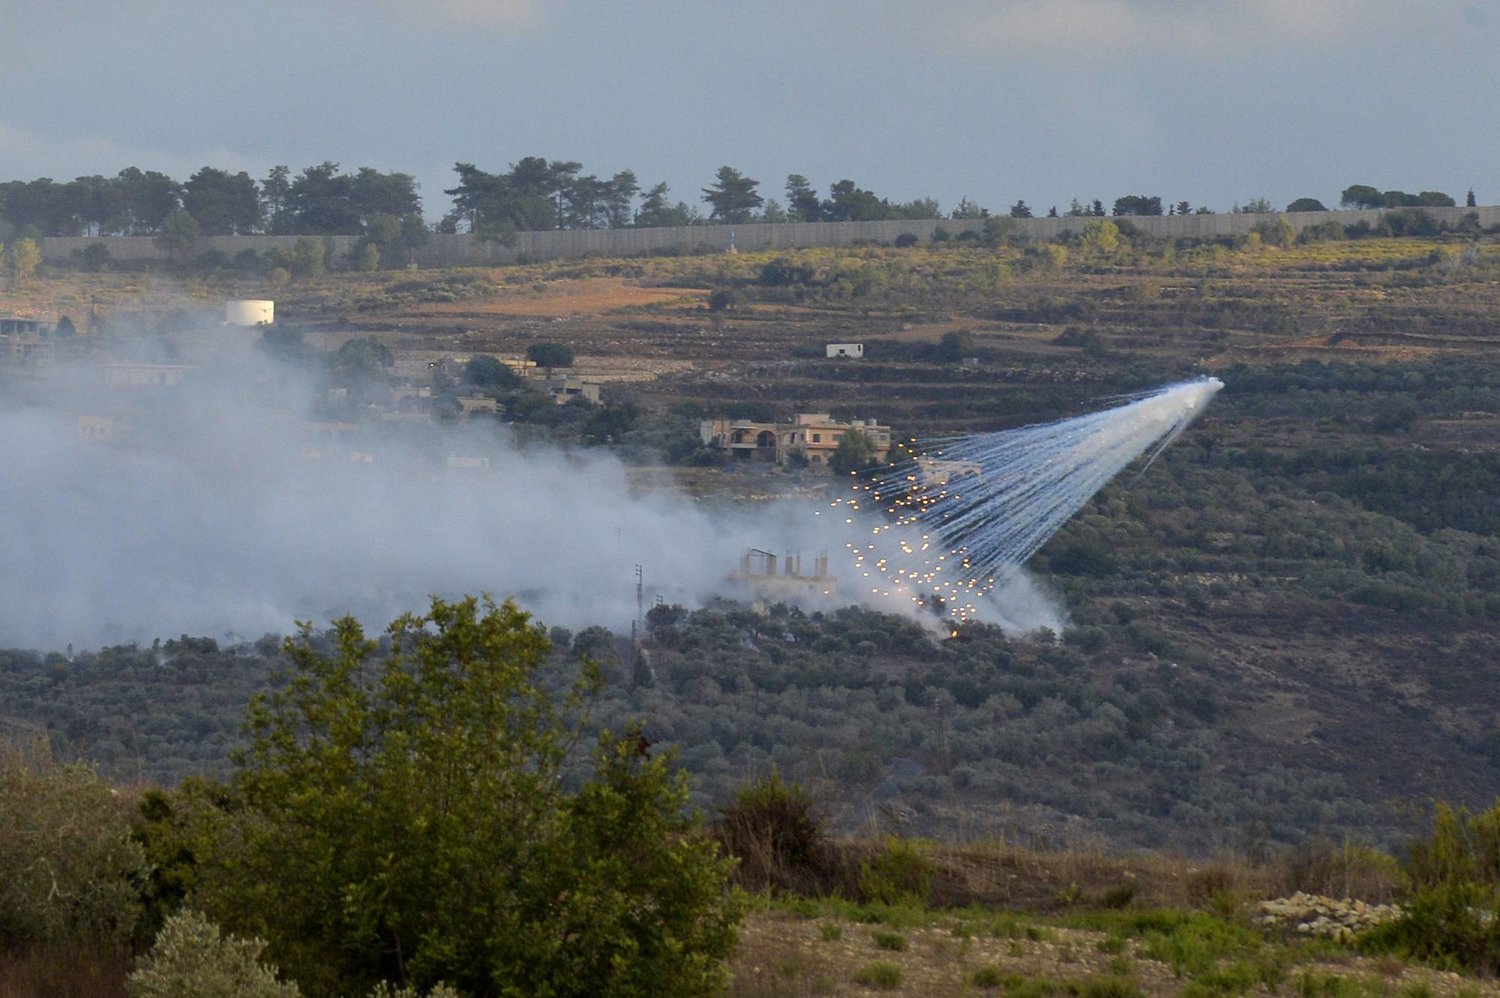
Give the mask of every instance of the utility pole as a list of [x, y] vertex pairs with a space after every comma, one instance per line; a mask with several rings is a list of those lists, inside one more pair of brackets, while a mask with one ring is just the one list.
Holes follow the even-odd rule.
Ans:
[[644, 598], [643, 571], [641, 564], [636, 564], [634, 568], [636, 597], [636, 614], [631, 623], [632, 674], [639, 665], [640, 657], [640, 632], [643, 628], [643, 602]]

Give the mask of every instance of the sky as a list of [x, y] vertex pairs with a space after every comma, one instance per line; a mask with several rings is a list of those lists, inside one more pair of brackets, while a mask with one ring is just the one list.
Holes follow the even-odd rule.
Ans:
[[184, 0], [0, 0], [0, 180], [110, 174], [132, 165], [185, 179], [204, 164], [263, 176], [276, 163], [300, 169], [326, 160], [416, 175], [429, 217], [446, 212], [455, 161], [498, 173], [525, 155], [576, 161], [600, 176], [631, 168], [645, 187], [665, 180], [674, 197], [696, 203], [720, 166], [731, 164], [779, 198], [788, 173], [805, 174], [821, 192], [845, 177], [894, 201], [933, 196], [947, 212], [964, 196], [997, 211], [1021, 199], [1035, 209], [1138, 193], [1222, 209], [1263, 196], [1279, 206], [1306, 195], [1333, 205], [1347, 185], [1477, 194], [1481, 204], [1500, 203], [1500, 134], [1491, 117], [1500, 97], [1500, 1], [1482, 0], [836, 0], [364, 0], [271, 0], [231, 6]]

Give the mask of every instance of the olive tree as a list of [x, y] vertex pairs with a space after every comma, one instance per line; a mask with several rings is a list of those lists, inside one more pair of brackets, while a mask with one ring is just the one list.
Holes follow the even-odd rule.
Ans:
[[876, 450], [874, 442], [869, 435], [858, 429], [849, 429], [843, 433], [833, 454], [828, 461], [835, 474], [849, 474], [866, 468], [874, 463]]
[[562, 367], [569, 367], [573, 365], [575, 357], [573, 349], [565, 344], [550, 342], [540, 342], [529, 345], [527, 349], [527, 358], [534, 363], [547, 369], [550, 377], [553, 368]]
[[555, 693], [543, 679], [551, 648], [545, 630], [512, 604], [470, 598], [453, 603], [434, 598], [425, 616], [405, 615], [389, 626], [387, 655], [352, 617], [336, 621], [327, 639], [306, 628], [284, 648], [292, 667], [284, 686], [256, 700], [249, 715], [249, 739], [234, 786], [242, 807], [225, 822], [216, 852], [217, 873], [201, 881], [199, 904], [226, 929], [267, 939], [267, 954], [310, 995], [362, 993], [384, 979], [425, 988], [444, 981], [466, 994], [701, 994], [720, 985], [739, 913], [726, 885], [728, 866], [686, 812], [687, 786], [668, 756], [648, 754], [639, 735], [602, 735], [591, 753], [577, 751], [585, 726], [584, 706], [602, 680], [587, 662]]
[[131, 836], [127, 802], [85, 765], [55, 765], [43, 745], [28, 752], [0, 745], [0, 948], [16, 945], [75, 943], [82, 940], [122, 944], [128, 941], [142, 912], [135, 884], [147, 873], [143, 849]]
[[41, 253], [36, 241], [29, 238], [20, 238], [11, 243], [4, 255], [7, 269], [11, 272], [13, 283], [17, 284], [33, 276], [41, 263]]

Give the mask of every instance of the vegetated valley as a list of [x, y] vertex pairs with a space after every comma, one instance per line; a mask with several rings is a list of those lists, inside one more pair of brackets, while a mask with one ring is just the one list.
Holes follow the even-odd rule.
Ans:
[[[278, 319], [311, 358], [364, 338], [415, 356], [517, 356], [539, 341], [571, 346], [576, 370], [604, 382], [601, 406], [528, 407], [513, 387], [495, 390], [516, 433], [565, 447], [612, 447], [634, 466], [642, 489], [670, 480], [714, 503], [796, 494], [825, 503], [839, 486], [804, 471], [715, 469], [696, 438], [698, 419], [722, 415], [761, 418], [811, 410], [878, 420], [919, 438], [1023, 425], [1089, 411], [1122, 394], [1209, 372], [1227, 384], [1205, 416], [1143, 473], [1117, 478], [1049, 543], [1031, 565], [1072, 619], [1063, 634], [1020, 637], [977, 623], [944, 640], [917, 621], [854, 607], [819, 613], [725, 597], [703, 606], [658, 605], [647, 612], [641, 646], [601, 628], [553, 632], [546, 674], [568, 675], [581, 657], [604, 668], [587, 723], [619, 732], [638, 720], [654, 752], [675, 749], [698, 807], [723, 808], [748, 781], [772, 775], [807, 789], [831, 831], [1120, 854], [1140, 849], [1263, 863], [1328, 840], [1394, 849], [1430, 824], [1433, 800], [1487, 808], [1500, 781], [1500, 247], [1491, 235], [1178, 245], [1133, 238], [1126, 225], [1117, 251], [960, 243], [726, 256], [584, 261], [454, 273], [333, 274], [294, 283], [278, 296]], [[277, 685], [288, 663], [278, 637], [166, 636], [154, 646], [0, 650], [0, 727], [15, 736], [44, 732], [56, 757], [87, 760], [119, 784], [164, 784], [225, 772], [251, 695]], [[1, 306], [80, 314], [92, 298], [124, 336], [129, 302], [153, 300], [157, 317], [211, 310], [225, 297], [272, 297], [252, 281], [225, 273], [178, 284], [155, 275], [54, 273], [6, 295]], [[823, 343], [862, 341], [863, 360], [828, 360]], [[739, 993], [756, 992], [749, 967], [736, 965]], [[812, 967], [783, 975], [812, 991]], [[785, 914], [759, 914], [774, 937]]]

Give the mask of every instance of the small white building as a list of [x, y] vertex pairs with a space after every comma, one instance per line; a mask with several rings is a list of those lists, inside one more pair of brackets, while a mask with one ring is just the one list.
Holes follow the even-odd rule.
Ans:
[[858, 359], [863, 357], [864, 348], [862, 343], [828, 343], [826, 347], [826, 358], [847, 358]]

